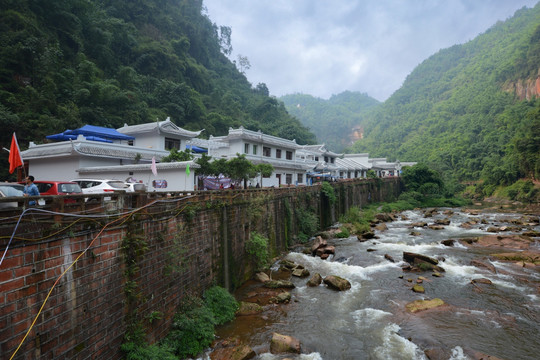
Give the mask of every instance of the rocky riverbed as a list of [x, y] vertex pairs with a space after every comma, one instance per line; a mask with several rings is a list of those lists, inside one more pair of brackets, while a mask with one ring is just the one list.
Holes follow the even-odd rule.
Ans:
[[338, 229], [330, 229], [276, 262], [269, 272], [260, 274], [240, 288], [235, 295], [242, 305], [235, 321], [221, 327], [213, 350], [206, 356], [212, 359], [438, 359], [540, 359], [540, 343], [536, 340], [540, 329], [540, 227], [538, 214], [512, 211], [499, 207], [488, 209], [432, 209], [409, 211], [391, 216], [379, 215], [371, 233], [342, 239], [333, 238]]

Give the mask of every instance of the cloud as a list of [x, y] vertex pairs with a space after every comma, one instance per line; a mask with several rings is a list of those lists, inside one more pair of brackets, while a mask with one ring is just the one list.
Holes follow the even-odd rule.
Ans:
[[266, 83], [272, 95], [279, 96], [298, 92], [326, 98], [347, 90], [364, 92], [377, 99], [383, 101], [399, 88], [408, 74], [421, 62], [441, 49], [471, 40], [500, 20], [505, 20], [523, 6], [532, 7], [537, 0], [332, 0], [205, 0], [209, 18], [218, 25], [230, 26], [232, 30], [233, 60], [240, 54], [248, 57], [252, 67], [245, 73], [252, 84]]

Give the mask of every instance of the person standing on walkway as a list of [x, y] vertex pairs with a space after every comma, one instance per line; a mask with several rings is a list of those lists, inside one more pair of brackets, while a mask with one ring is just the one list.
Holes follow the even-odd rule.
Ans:
[[[23, 191], [25, 197], [26, 196], [38, 196], [40, 195], [39, 191], [37, 187], [33, 182], [34, 182], [34, 177], [30, 175], [25, 179], [26, 184]], [[29, 203], [30, 206], [34, 206], [36, 205], [36, 201], [34, 200], [30, 200]]]

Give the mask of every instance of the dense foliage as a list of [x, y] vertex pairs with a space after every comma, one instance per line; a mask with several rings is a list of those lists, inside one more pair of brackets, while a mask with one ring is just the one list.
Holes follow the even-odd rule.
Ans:
[[268, 266], [270, 258], [269, 243], [268, 239], [262, 235], [256, 232], [252, 232], [249, 238], [246, 242], [246, 253], [250, 255], [252, 262], [257, 270], [263, 270]]
[[122, 349], [128, 360], [156, 359], [182, 359], [198, 355], [211, 344], [214, 339], [215, 326], [223, 324], [234, 319], [238, 304], [233, 296], [225, 289], [218, 286], [214, 286], [204, 292], [203, 299], [189, 296], [183, 299], [175, 316], [171, 330], [165, 339], [158, 344], [148, 345], [140, 335], [135, 339], [131, 339], [122, 345]]
[[385, 156], [391, 160], [414, 161], [423, 162], [442, 173], [444, 178], [458, 182], [482, 180], [488, 184], [499, 185], [510, 184], [523, 177], [539, 179], [540, 175], [540, 100], [522, 98], [523, 92], [515, 90], [517, 81], [535, 83], [539, 67], [540, 51], [540, 4], [531, 9], [521, 9], [511, 18], [504, 22], [500, 22], [470, 42], [442, 50], [423, 62], [409, 75], [401, 88], [383, 104], [368, 115], [365, 125], [365, 139], [358, 141], [348, 152], [369, 152], [372, 157]]
[[204, 154], [202, 156], [194, 161], [201, 167], [195, 172], [202, 177], [224, 175], [229, 178], [238, 186], [242, 185], [243, 181], [245, 186], [247, 180], [261, 176], [261, 183], [262, 181], [262, 177], [271, 175], [275, 168], [271, 164], [261, 163], [256, 165], [247, 159], [245, 154], [237, 154], [236, 157], [229, 159], [220, 158], [212, 162], [212, 157]]
[[298, 94], [286, 95], [280, 98], [284, 103], [286, 108], [289, 113], [299, 119], [302, 123], [313, 131], [320, 143], [326, 144], [328, 149], [336, 152], [340, 152], [353, 143], [362, 131], [362, 124], [364, 115], [381, 103], [365, 94], [357, 92], [346, 91], [337, 95], [334, 95], [327, 100], [304, 94]]
[[[21, 148], [25, 149], [30, 141], [41, 142], [45, 140], [45, 136], [87, 124], [118, 128], [126, 123], [130, 125], [165, 119], [168, 115], [178, 125], [191, 130], [205, 129], [204, 135], [225, 135], [229, 127], [240, 126], [297, 141], [301, 144], [314, 143], [315, 137], [298, 121], [288, 114], [283, 103], [270, 96], [265, 84], [251, 85], [244, 75], [226, 55], [230, 54], [231, 28], [214, 25], [206, 14], [202, 0], [0, 0], [0, 125], [5, 131], [0, 134], [2, 146], [9, 148], [12, 132], [16, 131]], [[0, 158], [0, 178], [7, 178], [7, 151]]]

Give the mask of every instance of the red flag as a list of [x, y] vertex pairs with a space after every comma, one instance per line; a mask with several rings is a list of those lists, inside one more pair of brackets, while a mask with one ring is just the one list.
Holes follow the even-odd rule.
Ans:
[[23, 165], [23, 160], [21, 156], [20, 152], [15, 133], [13, 133], [12, 140], [10, 148], [9, 160], [10, 166], [9, 172], [10, 174], [14, 172], [16, 168]]

